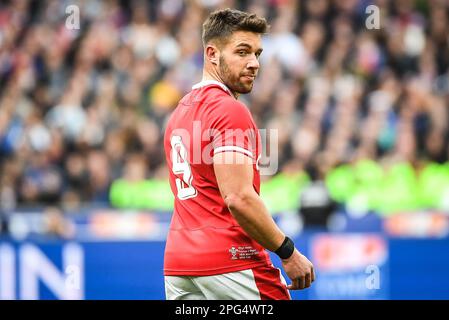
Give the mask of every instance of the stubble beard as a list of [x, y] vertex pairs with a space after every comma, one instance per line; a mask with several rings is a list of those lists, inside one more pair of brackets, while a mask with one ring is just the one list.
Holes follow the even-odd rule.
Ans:
[[246, 85], [240, 81], [240, 75], [234, 76], [236, 75], [233, 75], [230, 69], [223, 56], [220, 56], [219, 60], [219, 64], [220, 62], [219, 68], [221, 79], [223, 79], [224, 83], [232, 92], [236, 92], [240, 94], [245, 94], [251, 92], [253, 85], [253, 83], [249, 84], [251, 85]]

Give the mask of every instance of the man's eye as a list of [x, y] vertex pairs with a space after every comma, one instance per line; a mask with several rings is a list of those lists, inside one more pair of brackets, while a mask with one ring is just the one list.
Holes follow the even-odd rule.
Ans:
[[243, 50], [237, 52], [239, 53], [237, 54], [242, 55], [246, 55], [246, 51], [241, 51]]

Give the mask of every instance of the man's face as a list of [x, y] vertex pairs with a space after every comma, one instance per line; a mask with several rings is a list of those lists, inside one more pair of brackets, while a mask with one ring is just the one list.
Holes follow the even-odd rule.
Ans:
[[238, 31], [233, 34], [226, 44], [221, 48], [219, 62], [219, 72], [221, 78], [231, 91], [242, 94], [249, 93], [252, 89], [254, 80], [257, 75], [260, 66], [258, 60], [262, 51], [261, 44], [261, 38], [260, 34], [242, 31]]

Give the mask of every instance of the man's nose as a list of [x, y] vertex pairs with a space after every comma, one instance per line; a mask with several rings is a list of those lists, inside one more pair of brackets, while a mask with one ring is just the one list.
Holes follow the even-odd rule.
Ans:
[[252, 55], [250, 60], [247, 65], [247, 68], [250, 69], [255, 69], [255, 70], [259, 69], [260, 66], [258, 58], [257, 59], [256, 55]]

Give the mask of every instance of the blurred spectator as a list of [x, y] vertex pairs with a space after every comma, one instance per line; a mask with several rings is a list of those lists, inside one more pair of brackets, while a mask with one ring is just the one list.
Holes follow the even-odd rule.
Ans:
[[119, 208], [137, 208], [141, 209], [146, 208], [168, 210], [172, 208], [173, 199], [169, 185], [166, 182], [167, 177], [155, 177], [155, 179], [149, 180], [145, 179], [148, 177], [147, 163], [142, 155], [138, 154], [132, 154], [127, 157], [124, 168], [123, 176], [119, 179], [115, 180], [111, 186], [110, 195], [112, 205]]
[[337, 208], [336, 203], [332, 198], [325, 181], [325, 175], [329, 169], [326, 159], [322, 159], [323, 155], [317, 158], [317, 165], [312, 167], [307, 170], [308, 174], [311, 179], [310, 183], [305, 186], [301, 192], [300, 197], [300, 206], [298, 211], [302, 218], [305, 227], [327, 226], [330, 218], [336, 209]]
[[47, 154], [41, 153], [34, 153], [31, 158], [29, 164], [22, 173], [20, 188], [21, 192], [20, 193], [19, 201], [25, 204], [34, 205], [41, 203], [56, 204], [60, 199], [60, 192], [63, 183], [61, 173], [58, 167], [51, 163]]
[[61, 210], [55, 207], [48, 207], [43, 211], [44, 225], [44, 232], [46, 235], [60, 238], [65, 239], [70, 239], [74, 237], [75, 233], [75, 227], [73, 223], [72, 223], [70, 219], [65, 218]]

